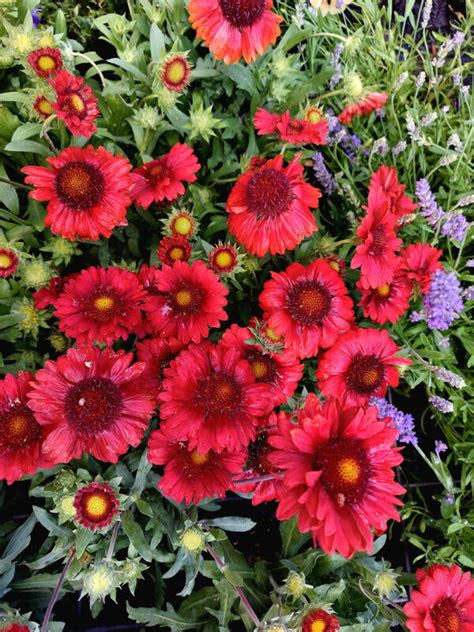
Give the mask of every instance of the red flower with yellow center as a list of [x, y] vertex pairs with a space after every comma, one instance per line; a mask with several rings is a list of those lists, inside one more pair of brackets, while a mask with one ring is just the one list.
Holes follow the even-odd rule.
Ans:
[[59, 119], [64, 120], [64, 123], [74, 136], [83, 136], [88, 139], [96, 130], [95, 122], [100, 113], [97, 106], [98, 101], [90, 87], [84, 83], [83, 78], [72, 74], [65, 70], [61, 70], [50, 83], [56, 94], [56, 100], [52, 105]]
[[326, 138], [328, 133], [328, 124], [325, 119], [321, 119], [317, 123], [313, 123], [306, 119], [291, 118], [289, 110], [282, 115], [274, 114], [269, 112], [263, 108], [259, 108], [256, 113], [254, 119], [254, 125], [259, 135], [278, 134], [282, 140], [294, 144], [303, 144], [308, 143], [320, 145], [327, 142]]
[[40, 95], [35, 99], [33, 103], [33, 107], [36, 112], [41, 118], [46, 119], [54, 113], [54, 108], [53, 110], [52, 103], [44, 96]]
[[32, 51], [28, 56], [28, 62], [37, 75], [43, 78], [48, 78], [52, 77], [61, 71], [63, 66], [62, 58], [59, 49], [55, 48], [46, 47]]
[[105, 528], [111, 524], [115, 515], [118, 513], [119, 502], [113, 489], [106, 483], [94, 482], [80, 489], [76, 492], [73, 503], [76, 513], [75, 519], [84, 527], [92, 531]]
[[189, 239], [195, 235], [196, 229], [196, 222], [193, 216], [185, 211], [180, 211], [173, 216], [169, 224], [169, 228], [172, 234], [173, 235], [185, 237]]
[[0, 278], [6, 278], [14, 274], [17, 270], [19, 261], [18, 257], [14, 251], [8, 248], [0, 248]]
[[191, 255], [192, 247], [187, 238], [180, 235], [174, 235], [170, 237], [166, 237], [162, 239], [157, 250], [157, 255], [162, 263], [171, 266], [177, 261], [187, 262]]
[[230, 273], [237, 267], [239, 258], [238, 251], [230, 244], [223, 245], [219, 245], [212, 249], [209, 255], [209, 264], [212, 270], [220, 274]]
[[363, 307], [364, 316], [369, 318], [374, 322], [381, 324], [388, 322], [394, 323], [408, 310], [412, 288], [405, 272], [399, 266], [392, 281], [377, 288], [365, 289], [359, 280], [356, 285], [362, 295], [359, 305]]
[[173, 55], [165, 60], [161, 69], [160, 77], [162, 82], [170, 91], [181, 92], [189, 85], [191, 76], [191, 67], [187, 59], [184, 55]]
[[321, 609], [313, 609], [305, 616], [302, 622], [302, 632], [336, 632], [341, 627], [336, 617], [333, 616]]
[[375, 92], [362, 97], [358, 101], [353, 102], [346, 106], [339, 116], [339, 121], [345, 125], [347, 125], [351, 123], [354, 117], [366, 116], [374, 111], [382, 108], [388, 100], [388, 95], [385, 91], [381, 93]]
[[443, 269], [441, 262], [439, 260], [442, 255], [442, 250], [434, 248], [428, 244], [417, 243], [409, 245], [400, 252], [403, 260], [403, 266], [407, 279], [413, 284], [419, 287], [423, 294], [428, 291], [432, 276], [435, 271]]

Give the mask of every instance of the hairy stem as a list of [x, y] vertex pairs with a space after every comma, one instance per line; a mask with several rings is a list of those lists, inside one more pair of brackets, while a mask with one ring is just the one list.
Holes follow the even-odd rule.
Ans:
[[57, 583], [55, 587], [47, 608], [42, 624], [41, 628], [41, 632], [48, 632], [49, 622], [52, 612], [60, 593], [62, 587], [66, 578], [67, 573], [74, 559], [76, 551], [75, 547], [73, 546], [62, 571]]

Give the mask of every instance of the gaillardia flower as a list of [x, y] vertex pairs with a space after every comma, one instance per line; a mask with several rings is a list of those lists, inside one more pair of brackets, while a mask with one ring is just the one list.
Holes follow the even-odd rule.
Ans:
[[46, 119], [54, 113], [54, 110], [51, 101], [44, 96], [40, 95], [35, 98], [33, 104], [33, 108], [35, 111], [41, 118]]
[[284, 19], [273, 12], [273, 0], [191, 0], [188, 6], [189, 18], [198, 38], [202, 39], [217, 59], [222, 60], [227, 64], [232, 63], [237, 63], [242, 56], [247, 63], [256, 59], [259, 55], [263, 54], [269, 45], [275, 43], [281, 31], [279, 25]]
[[362, 295], [359, 305], [363, 308], [363, 312], [364, 316], [379, 324], [384, 324], [387, 322], [395, 323], [407, 311], [412, 290], [412, 286], [404, 270], [399, 266], [393, 278], [390, 282], [376, 288], [365, 289], [359, 280], [356, 285]]
[[376, 204], [387, 202], [387, 212], [399, 218], [412, 213], [416, 210], [417, 206], [413, 201], [404, 194], [405, 190], [405, 186], [398, 181], [398, 177], [395, 168], [381, 165], [377, 171], [371, 174], [369, 190], [368, 203], [369, 207], [373, 206], [372, 201], [372, 197], [376, 198]]
[[374, 111], [383, 107], [388, 99], [388, 95], [385, 91], [381, 93], [375, 92], [366, 95], [351, 103], [345, 107], [338, 117], [340, 122], [346, 125], [350, 124], [354, 117], [359, 117], [364, 115], [368, 115]]
[[324, 610], [316, 608], [307, 613], [302, 622], [302, 632], [336, 632], [341, 627], [336, 617], [333, 616]]
[[259, 108], [256, 113], [254, 119], [254, 124], [259, 135], [275, 134], [279, 135], [282, 140], [294, 144], [315, 144], [319, 145], [326, 144], [326, 139], [328, 132], [328, 124], [326, 120], [322, 118], [316, 123], [312, 123], [309, 119], [291, 118], [289, 110], [282, 115], [274, 114], [269, 112], [263, 108]]
[[115, 493], [111, 486], [106, 483], [93, 482], [91, 484], [81, 488], [77, 491], [74, 497], [73, 505], [76, 511], [75, 520], [87, 529], [92, 531], [105, 528], [109, 526], [118, 512], [119, 502]]
[[229, 274], [233, 272], [239, 264], [239, 254], [237, 249], [233, 245], [228, 243], [224, 244], [220, 243], [212, 249], [209, 255], [209, 264], [212, 270], [213, 270], [219, 274]]
[[126, 209], [131, 203], [130, 192], [130, 174], [131, 166], [127, 159], [120, 156], [115, 157], [102, 147], [95, 148], [89, 145], [84, 148], [76, 147], [65, 148], [57, 157], [51, 157], [47, 159], [51, 168], [36, 166], [27, 166], [21, 170], [27, 175], [25, 182], [33, 185], [35, 189], [28, 194], [35, 200], [48, 202], [45, 224], [55, 234], [59, 234], [66, 239], [85, 239], [98, 240], [101, 235], [108, 238], [116, 226], [126, 226]]
[[191, 74], [191, 67], [187, 58], [185, 55], [174, 54], [169, 56], [165, 59], [161, 68], [160, 77], [163, 84], [170, 90], [176, 92], [181, 92], [189, 85]]
[[428, 291], [430, 284], [432, 275], [438, 270], [443, 270], [442, 265], [439, 260], [442, 255], [442, 250], [434, 248], [428, 244], [417, 243], [406, 246], [400, 253], [403, 261], [403, 266], [407, 279], [413, 284], [419, 287], [420, 291], [424, 294]]
[[63, 69], [49, 82], [56, 93], [56, 101], [51, 104], [58, 118], [64, 121], [66, 126], [74, 136], [82, 136], [88, 139], [96, 130], [95, 122], [100, 113], [97, 105], [98, 101], [92, 90], [84, 81], [82, 77], [76, 76]]
[[183, 348], [183, 343], [174, 338], [166, 337], [156, 337], [142, 340], [136, 344], [137, 359], [145, 364], [142, 376], [144, 383], [146, 383], [149, 392], [157, 402], [161, 389], [165, 369], [169, 366], [171, 362]]
[[55, 361], [48, 360], [44, 368], [39, 370], [29, 393], [29, 406], [40, 424], [51, 430], [43, 445], [43, 452], [56, 463], [64, 463], [79, 457], [85, 452], [102, 461], [113, 463], [132, 446], [136, 447], [140, 442], [147, 427], [147, 422], [153, 408], [152, 395], [145, 391], [141, 377], [144, 366], [141, 362], [132, 364], [133, 357], [132, 353], [115, 352], [108, 348], [101, 351], [98, 347], [70, 348], [66, 355], [61, 356]]
[[55, 48], [46, 47], [44, 48], [40, 48], [33, 51], [28, 55], [28, 62], [36, 74], [40, 77], [45, 78], [49, 78], [54, 76], [62, 69], [63, 65], [62, 58], [59, 49]]
[[175, 235], [168, 237], [164, 237], [160, 242], [157, 251], [157, 255], [161, 263], [171, 266], [177, 261], [187, 262], [191, 255], [192, 247], [190, 242], [186, 237], [179, 235]]
[[318, 208], [321, 193], [318, 189], [306, 183], [303, 178], [303, 167], [299, 162], [299, 154], [284, 168], [283, 157], [280, 155], [255, 168], [252, 167], [239, 178], [232, 190], [227, 202], [229, 230], [244, 247], [253, 255], [263, 256], [267, 253], [282, 254], [287, 250], [293, 250], [305, 237], [309, 237], [318, 229], [313, 215], [309, 208]]
[[17, 271], [18, 267], [19, 260], [17, 255], [14, 251], [9, 248], [2, 247], [0, 250], [0, 278], [7, 278], [12, 275]]

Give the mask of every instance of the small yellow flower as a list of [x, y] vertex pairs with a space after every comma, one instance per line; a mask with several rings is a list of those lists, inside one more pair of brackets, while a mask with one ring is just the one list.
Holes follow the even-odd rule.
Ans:
[[12, 49], [16, 52], [21, 54], [25, 54], [30, 52], [34, 49], [34, 44], [31, 38], [27, 33], [23, 32], [16, 32], [10, 39], [10, 45]]
[[206, 544], [205, 536], [201, 530], [197, 528], [193, 527], [193, 528], [188, 529], [182, 534], [181, 539], [181, 544], [183, 548], [186, 552], [193, 553], [198, 553], [204, 549]]
[[377, 573], [374, 582], [374, 588], [378, 593], [381, 598], [389, 596], [395, 589], [397, 585], [397, 573], [389, 569], [386, 569]]

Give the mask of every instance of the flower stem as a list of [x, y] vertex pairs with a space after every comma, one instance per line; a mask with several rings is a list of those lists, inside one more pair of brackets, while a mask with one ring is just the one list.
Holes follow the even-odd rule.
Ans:
[[119, 530], [121, 525], [121, 518], [114, 525], [109, 544], [105, 558], [106, 561], [110, 561], [114, 553], [116, 543], [118, 535]]
[[47, 608], [42, 624], [40, 632], [48, 632], [49, 622], [53, 609], [58, 598], [62, 587], [66, 578], [67, 573], [74, 559], [76, 551], [75, 547], [73, 546], [61, 574], [55, 587]]
[[265, 474], [267, 475], [263, 475], [246, 479], [242, 479], [234, 480], [233, 483], [235, 485], [252, 483], [256, 483], [265, 481], [272, 480], [276, 477], [275, 476], [271, 474]]
[[8, 184], [16, 188], [28, 190], [28, 191], [33, 190], [33, 187], [20, 183], [9, 180], [10, 179], [0, 177], [0, 183], [3, 183]]

